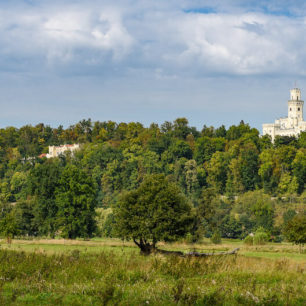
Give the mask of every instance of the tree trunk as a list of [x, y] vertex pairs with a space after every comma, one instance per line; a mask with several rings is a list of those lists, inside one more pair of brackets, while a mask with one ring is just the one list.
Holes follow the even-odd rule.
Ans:
[[153, 252], [154, 248], [153, 245], [152, 245], [148, 243], [141, 245], [140, 250], [141, 250], [141, 254], [144, 255], [149, 255]]
[[134, 240], [133, 238], [134, 243], [140, 248], [140, 251], [142, 255], [148, 255], [152, 253], [156, 248], [155, 247], [155, 243], [151, 244], [145, 240], [141, 238], [138, 243], [135, 238]]
[[9, 233], [9, 235], [7, 235], [7, 242], [8, 244], [12, 244], [12, 237]]

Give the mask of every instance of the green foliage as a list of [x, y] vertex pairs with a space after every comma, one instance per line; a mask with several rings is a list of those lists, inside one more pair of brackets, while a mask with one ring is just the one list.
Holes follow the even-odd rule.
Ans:
[[28, 180], [28, 192], [32, 197], [34, 202], [33, 213], [34, 217], [33, 221], [34, 227], [36, 227], [39, 235], [47, 235], [54, 236], [56, 229], [56, 222], [58, 207], [55, 201], [56, 190], [60, 184], [59, 182], [63, 168], [63, 165], [61, 161], [56, 159], [51, 159], [41, 164], [37, 164], [30, 170]]
[[18, 225], [19, 233], [20, 235], [25, 236], [36, 236], [38, 232], [38, 230], [37, 226], [34, 221], [35, 217], [34, 212], [34, 207], [38, 204], [34, 202], [36, 201], [30, 200], [24, 200], [26, 201], [21, 201], [16, 203], [15, 209], [16, 221]]
[[222, 240], [221, 242], [221, 236], [219, 231], [215, 231], [212, 236], [211, 239], [210, 239], [213, 244], [221, 244]]
[[27, 172], [18, 172], [18, 171], [13, 174], [13, 175], [10, 182], [10, 186], [12, 194], [18, 202], [19, 199], [20, 200], [24, 200], [26, 199], [27, 179]]
[[243, 230], [242, 225], [240, 221], [235, 219], [233, 216], [229, 216], [227, 213], [224, 218], [223, 217], [222, 222], [220, 226], [222, 237], [231, 238], [238, 239], [236, 238], [241, 238]]
[[102, 208], [100, 208], [96, 210], [96, 218], [98, 231], [97, 229], [98, 236], [99, 235], [103, 237], [113, 237], [114, 235], [115, 229], [115, 225], [114, 216], [111, 208], [106, 209]]
[[194, 235], [190, 234], [192, 233], [187, 233], [184, 240], [186, 243], [191, 244], [197, 242], [197, 240]]
[[169, 161], [172, 162], [176, 159], [180, 158], [184, 158], [191, 159], [192, 157], [192, 151], [188, 143], [184, 141], [180, 140], [178, 140], [169, 147], [170, 159]]
[[190, 194], [197, 190], [198, 186], [198, 175], [196, 162], [194, 160], [190, 160], [185, 163], [185, 168], [184, 166], [185, 172], [185, 177], [187, 192]]
[[196, 142], [195, 157], [196, 160], [198, 164], [202, 164], [209, 161], [214, 153], [218, 150], [219, 151], [223, 151], [225, 146], [225, 139], [221, 138], [212, 138], [205, 136], [204, 137], [198, 138]]
[[234, 158], [233, 158], [230, 163], [228, 167], [227, 177], [226, 186], [226, 193], [230, 196], [236, 195], [242, 193], [244, 190], [244, 186], [242, 177], [240, 169], [240, 164], [238, 159]]
[[60, 236], [71, 239], [78, 237], [91, 237], [95, 230], [95, 210], [96, 204], [95, 197], [96, 193], [94, 181], [83, 171], [73, 165], [67, 165], [63, 171], [57, 188], [55, 192], [56, 196], [55, 202], [58, 208], [57, 215], [57, 221], [59, 228]]
[[297, 194], [299, 186], [297, 180], [297, 179], [295, 176], [291, 177], [289, 173], [283, 173], [280, 179], [279, 185], [278, 188], [280, 194], [285, 194], [292, 195]]
[[136, 245], [140, 247], [141, 251], [146, 252], [155, 247], [157, 241], [173, 241], [185, 235], [188, 231], [192, 220], [191, 211], [191, 207], [184, 196], [175, 184], [171, 183], [162, 175], [153, 175], [145, 178], [142, 184], [136, 190], [123, 194], [118, 203], [114, 208], [114, 212], [117, 232], [118, 236], [124, 239], [133, 239]]
[[299, 193], [303, 193], [301, 192], [305, 189], [306, 175], [306, 150], [305, 148], [299, 150], [296, 155], [295, 158], [292, 163], [293, 173], [294, 174], [296, 178], [297, 188], [296, 188]]
[[178, 118], [174, 121], [173, 126], [173, 133], [177, 138], [186, 139], [187, 135], [191, 133], [193, 129], [188, 126], [188, 120], [185, 118]]
[[289, 209], [283, 213], [283, 220], [284, 224], [286, 224], [296, 215], [296, 211], [292, 209]]
[[201, 197], [199, 201], [198, 206], [196, 210], [196, 219], [195, 217], [196, 222], [194, 230], [196, 232], [198, 231], [203, 232], [212, 231], [216, 226], [215, 222], [213, 222], [213, 217], [216, 212], [216, 206], [214, 201], [216, 197], [216, 193], [214, 189], [212, 188], [203, 188]]
[[248, 145], [250, 146], [244, 147], [241, 149], [240, 154], [238, 161], [239, 166], [241, 175], [241, 180], [244, 187], [244, 190], [248, 191], [249, 190], [254, 190], [259, 180], [258, 175], [258, 155], [257, 148], [252, 145]]
[[253, 238], [253, 244], [256, 245], [263, 245], [267, 243], [269, 239], [269, 237], [267, 233], [265, 232], [264, 228], [260, 227], [262, 228], [257, 229], [257, 230]]
[[[74, 166], [87, 176], [94, 191], [95, 206], [105, 209], [115, 206], [123, 192], [136, 190], [148, 175], [162, 173], [175, 184], [199, 213], [190, 232], [196, 241], [205, 234], [208, 238], [219, 227], [222, 237], [242, 238], [262, 225], [272, 233], [273, 228], [279, 219], [278, 210], [271, 198], [277, 196], [289, 199], [287, 206], [294, 203], [305, 191], [306, 172], [305, 131], [297, 139], [290, 137], [277, 138], [273, 145], [269, 136], [260, 137], [258, 131], [242, 121], [227, 130], [224, 126], [217, 128], [205, 125], [201, 131], [190, 126], [186, 118], [179, 118], [172, 122], [166, 122], [160, 125], [153, 123], [147, 128], [138, 122], [118, 123], [111, 121], [93, 122], [88, 118], [66, 128], [60, 126], [55, 129], [41, 123], [35, 126], [27, 125], [20, 128], [9, 127], [0, 129], [0, 203], [12, 205], [18, 225], [20, 235], [46, 236], [53, 237], [62, 232], [63, 220], [69, 217], [64, 217], [58, 210], [65, 206], [57, 193], [61, 188], [61, 179], [67, 166]], [[37, 157], [42, 153], [47, 153], [49, 145], [73, 144], [80, 143], [82, 149], [74, 153], [50, 159]], [[105, 229], [100, 228], [96, 235], [112, 235], [113, 218], [111, 214], [105, 221]], [[214, 198], [211, 202], [203, 199], [203, 190], [214, 190]], [[84, 220], [75, 222], [74, 227], [84, 226]], [[260, 196], [262, 189], [266, 196]], [[0, 220], [6, 216], [0, 213]], [[84, 233], [84, 228], [76, 231]], [[255, 194], [248, 194], [251, 190]], [[284, 207], [283, 212], [289, 207]], [[244, 205], [242, 201], [249, 203]]]
[[16, 219], [13, 213], [9, 213], [6, 217], [1, 220], [0, 225], [0, 232], [3, 236], [8, 238], [12, 238], [19, 233], [18, 228], [18, 226], [16, 222]]
[[304, 214], [300, 214], [295, 216], [291, 219], [291, 220], [287, 222], [284, 229], [284, 233], [288, 241], [292, 242], [296, 244], [302, 245], [306, 243], [306, 215]]
[[253, 245], [254, 241], [253, 236], [248, 235], [248, 237], [247, 235], [243, 241], [243, 243], [250, 246], [251, 245]]
[[217, 193], [222, 193], [226, 190], [225, 189], [227, 178], [227, 169], [229, 160], [228, 158], [228, 154], [223, 152], [217, 152], [215, 153], [214, 153], [211, 159], [209, 165], [208, 163], [206, 167], [208, 175], [207, 178], [207, 182], [215, 189]]
[[238, 215], [240, 221], [243, 225], [246, 233], [249, 233], [256, 230], [257, 228], [262, 227], [267, 230], [272, 230], [274, 222], [274, 205], [271, 199], [271, 197], [265, 194], [261, 191], [255, 191], [251, 192], [248, 192], [240, 196], [237, 200], [232, 211]]
[[291, 145], [295, 146], [297, 145], [297, 141], [295, 136], [281, 136], [277, 135], [275, 138], [274, 145], [275, 147], [279, 147], [285, 145]]
[[306, 149], [306, 131], [302, 132], [301, 132], [298, 138], [298, 144], [299, 148], [302, 148]]

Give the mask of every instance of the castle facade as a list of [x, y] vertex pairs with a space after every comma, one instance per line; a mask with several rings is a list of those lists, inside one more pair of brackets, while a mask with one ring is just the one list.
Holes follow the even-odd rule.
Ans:
[[301, 100], [301, 90], [297, 88], [293, 88], [295, 89], [290, 90], [290, 99], [288, 102], [288, 117], [280, 118], [274, 121], [276, 123], [269, 123], [263, 124], [263, 135], [270, 135], [272, 139], [272, 142], [274, 142], [276, 136], [298, 136], [301, 132], [306, 130], [306, 122], [303, 118], [303, 111], [304, 101]]
[[80, 148], [80, 145], [78, 144], [64, 144], [66, 145], [56, 146], [49, 146], [49, 153], [47, 154], [43, 154], [39, 157], [43, 157], [52, 158], [57, 157], [62, 154], [63, 154], [68, 151], [72, 152], [72, 153]]

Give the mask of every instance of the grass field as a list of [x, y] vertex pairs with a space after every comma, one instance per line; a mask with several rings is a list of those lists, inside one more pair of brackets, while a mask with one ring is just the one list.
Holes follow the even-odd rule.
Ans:
[[142, 256], [133, 244], [114, 239], [97, 239], [92, 241], [46, 240], [14, 240], [10, 246], [2, 240], [0, 244], [0, 305], [143, 305], [305, 305], [306, 301], [305, 279], [306, 255], [299, 253], [298, 247], [286, 243], [247, 247], [239, 241], [224, 240], [222, 245], [214, 245], [205, 240], [202, 244], [193, 245], [181, 243], [167, 244], [159, 244], [162, 249], [190, 251], [196, 249], [201, 251], [218, 252], [240, 247], [239, 255], [216, 256], [205, 258], [186, 258], [158, 255]]

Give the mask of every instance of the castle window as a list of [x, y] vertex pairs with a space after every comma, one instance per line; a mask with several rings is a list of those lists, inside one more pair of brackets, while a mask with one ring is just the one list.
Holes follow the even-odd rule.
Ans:
[[300, 111], [300, 108], [298, 108], [298, 111]]
[[291, 107], [290, 110], [291, 111], [292, 111]]

